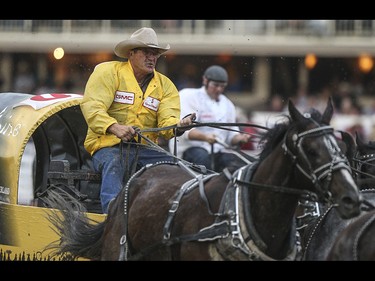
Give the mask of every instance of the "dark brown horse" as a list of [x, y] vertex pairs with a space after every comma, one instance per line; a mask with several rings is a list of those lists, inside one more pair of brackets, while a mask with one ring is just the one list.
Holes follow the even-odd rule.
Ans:
[[327, 260], [336, 261], [375, 261], [375, 209], [356, 218], [342, 231], [338, 234], [332, 247], [328, 254]]
[[68, 253], [74, 257], [81, 257], [97, 260], [295, 260], [297, 256], [295, 213], [299, 197], [302, 195], [336, 204], [337, 209], [344, 218], [350, 218], [359, 214], [360, 196], [352, 175], [350, 167], [334, 136], [334, 129], [329, 125], [333, 114], [332, 100], [330, 98], [323, 115], [313, 108], [310, 113], [301, 114], [290, 100], [288, 105], [289, 113], [284, 122], [280, 122], [267, 132], [262, 139], [264, 146], [256, 163], [239, 168], [226, 170], [219, 174], [205, 174], [196, 170], [190, 165], [181, 161], [174, 163], [165, 163], [146, 167], [132, 176], [116, 198], [110, 203], [108, 217], [104, 222], [97, 224], [88, 221], [83, 212], [64, 205], [63, 200], [51, 196], [50, 206], [65, 210], [60, 217], [58, 212], [51, 219], [61, 237], [52, 247], [56, 247], [57, 253]]
[[[359, 217], [365, 214], [368, 218], [367, 211], [371, 210], [375, 204], [375, 143], [371, 141], [367, 143], [363, 142], [357, 134], [352, 146], [349, 136], [343, 135], [352, 156], [351, 165], [354, 172], [356, 181], [363, 199], [362, 212], [360, 216], [350, 219], [342, 219], [339, 213], [336, 209], [334, 205], [326, 205], [318, 204], [309, 214], [321, 212], [308, 222], [305, 222], [307, 226], [300, 232], [301, 236], [303, 252], [303, 260], [326, 260], [333, 245], [338, 238], [340, 242], [336, 242], [341, 246], [336, 246], [330, 255], [338, 259], [340, 255], [344, 252], [342, 242], [346, 241], [343, 237], [339, 238], [340, 233], [345, 229], [345, 237], [349, 238], [348, 235], [354, 235], [352, 231], [358, 231], [360, 222], [367, 219], [359, 219]], [[361, 247], [362, 252], [360, 256], [369, 256], [373, 248], [369, 247]], [[347, 247], [353, 247], [352, 240], [347, 238]], [[343, 255], [342, 260], [352, 259], [352, 255]], [[340, 254], [337, 252], [340, 247]]]
[[356, 166], [358, 175], [358, 181], [360, 184], [361, 192], [367, 195], [365, 198], [369, 204], [370, 211], [366, 212], [347, 223], [343, 231], [339, 232], [332, 247], [327, 256], [327, 260], [356, 261], [375, 261], [375, 185], [375, 142], [371, 141], [364, 143], [356, 134], [357, 152], [354, 158], [354, 162]]

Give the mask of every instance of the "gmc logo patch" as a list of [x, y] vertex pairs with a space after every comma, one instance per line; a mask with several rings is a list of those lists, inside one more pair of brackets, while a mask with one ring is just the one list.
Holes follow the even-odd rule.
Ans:
[[124, 92], [116, 91], [114, 101], [119, 103], [128, 104], [134, 104], [134, 98], [135, 94], [130, 92]]

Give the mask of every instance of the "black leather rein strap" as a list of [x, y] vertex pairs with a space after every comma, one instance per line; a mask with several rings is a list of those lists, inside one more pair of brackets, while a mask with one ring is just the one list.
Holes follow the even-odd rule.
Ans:
[[232, 131], [238, 131], [229, 128], [225, 128], [225, 127], [232, 126], [253, 127], [262, 129], [267, 130], [269, 130], [269, 128], [260, 125], [249, 123], [218, 123], [216, 122], [202, 123], [195, 121], [193, 121], [193, 123], [194, 124], [181, 127], [177, 126], [177, 124], [160, 128], [151, 128], [138, 131], [142, 133], [147, 132], [155, 132], [173, 129], [178, 129], [180, 128], [186, 130], [197, 127], [204, 127], [204, 126], [217, 128], [220, 129]]

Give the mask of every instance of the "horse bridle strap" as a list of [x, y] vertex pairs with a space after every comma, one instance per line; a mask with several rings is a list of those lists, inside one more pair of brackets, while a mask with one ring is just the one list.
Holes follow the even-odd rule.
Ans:
[[353, 161], [357, 163], [357, 167], [352, 167], [352, 169], [358, 173], [366, 176], [371, 178], [375, 178], [375, 176], [372, 174], [367, 173], [363, 171], [362, 170], [362, 166], [365, 165], [371, 166], [375, 166], [375, 164], [371, 163], [369, 163], [375, 161], [375, 154], [371, 154], [359, 155], [359, 153], [358, 151], [355, 157], [353, 157]]
[[[340, 153], [340, 150], [334, 138], [331, 134], [334, 130], [332, 126], [321, 126], [293, 135], [292, 139], [295, 147], [298, 151], [298, 155], [295, 155], [287, 145], [286, 138], [287, 134], [286, 133], [282, 147], [286, 154], [290, 156], [295, 163], [299, 171], [313, 183], [326, 201], [330, 201], [331, 195], [328, 190], [322, 187], [322, 179], [327, 178], [326, 186], [329, 185], [333, 171], [341, 169], [347, 169], [351, 174], [351, 168], [345, 156]], [[310, 162], [302, 146], [303, 140], [307, 137], [319, 136], [324, 135], [326, 144], [332, 158], [332, 161], [319, 167], [314, 170], [311, 166]], [[303, 161], [309, 170], [304, 169], [299, 162], [297, 162], [299, 156]]]
[[233, 181], [235, 183], [239, 183], [247, 186], [253, 188], [258, 188], [264, 190], [266, 189], [270, 191], [284, 193], [306, 196], [306, 198], [310, 198], [313, 202], [317, 200], [317, 196], [315, 193], [308, 190], [303, 190], [281, 186], [263, 184], [236, 178], [234, 178]]

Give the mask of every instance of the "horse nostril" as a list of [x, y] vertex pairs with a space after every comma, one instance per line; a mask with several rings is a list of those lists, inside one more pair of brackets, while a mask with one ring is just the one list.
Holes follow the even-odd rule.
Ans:
[[354, 217], [359, 215], [361, 210], [360, 208], [362, 200], [362, 197], [359, 193], [359, 196], [355, 198], [348, 196], [342, 197], [339, 206], [339, 212], [342, 218], [347, 219]]
[[362, 194], [359, 192], [354, 195], [343, 196], [341, 199], [342, 203], [349, 206], [356, 207], [360, 205], [363, 200]]
[[359, 202], [354, 200], [350, 197], [343, 197], [342, 200], [341, 200], [344, 205], [350, 207], [354, 207], [356, 203], [357, 205]]

